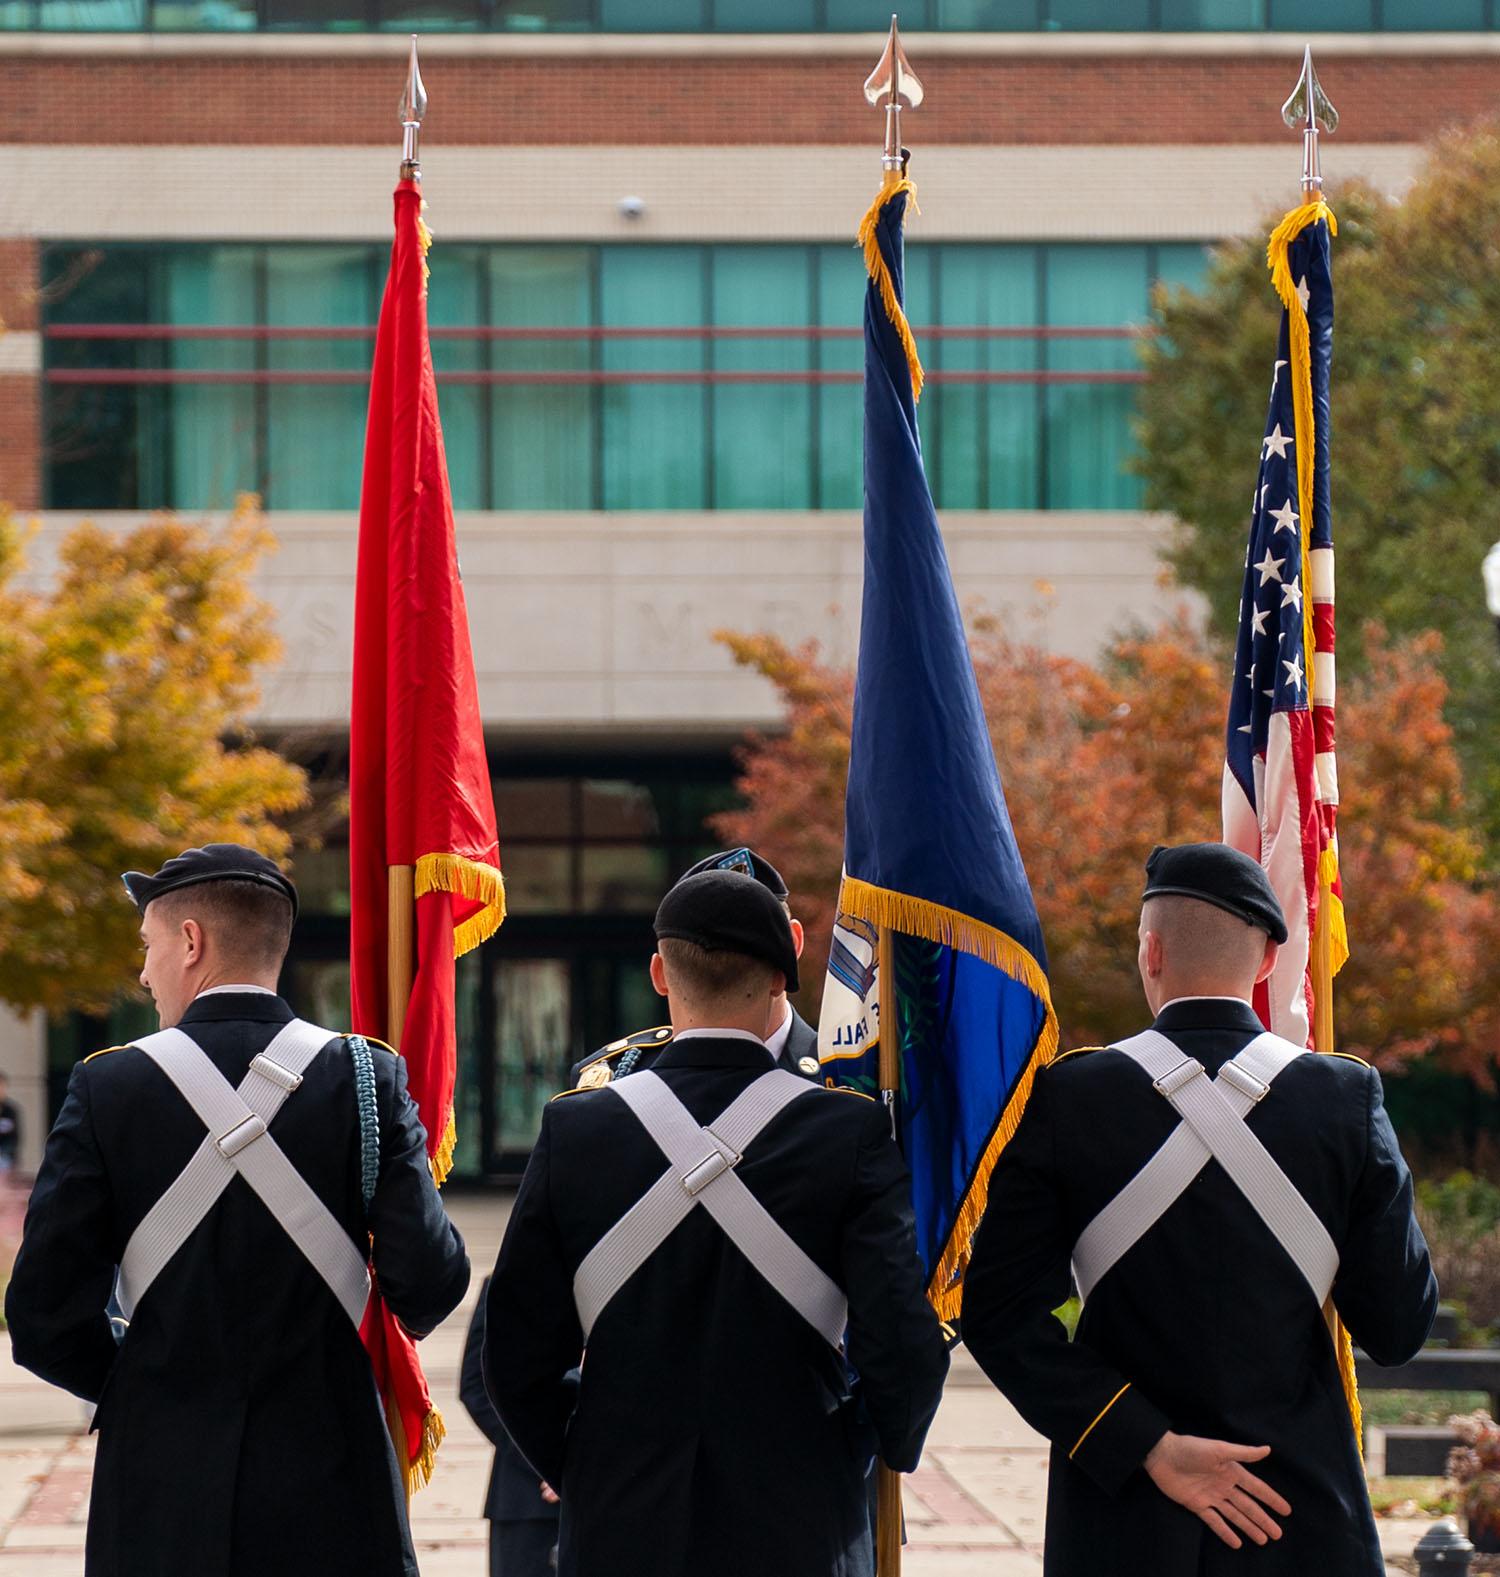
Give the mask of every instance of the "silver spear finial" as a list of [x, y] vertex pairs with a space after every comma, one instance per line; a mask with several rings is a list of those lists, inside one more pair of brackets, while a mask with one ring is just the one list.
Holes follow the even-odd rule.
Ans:
[[879, 63], [864, 85], [864, 94], [870, 105], [884, 105], [886, 113], [885, 137], [882, 161], [885, 183], [888, 187], [899, 181], [905, 170], [900, 126], [901, 98], [905, 98], [910, 107], [917, 108], [924, 100], [923, 84], [912, 70], [900, 38], [897, 16], [893, 14], [889, 36]]
[[1322, 196], [1323, 183], [1320, 165], [1319, 131], [1333, 133], [1338, 125], [1338, 113], [1322, 88], [1314, 68], [1310, 46], [1305, 47], [1302, 71], [1295, 89], [1282, 108], [1283, 119], [1290, 129], [1302, 131], [1304, 139], [1303, 168], [1301, 183], [1305, 201], [1312, 201]]
[[407, 78], [399, 106], [399, 116], [403, 131], [401, 179], [420, 181], [420, 132], [428, 101], [419, 70], [417, 36], [412, 34]]

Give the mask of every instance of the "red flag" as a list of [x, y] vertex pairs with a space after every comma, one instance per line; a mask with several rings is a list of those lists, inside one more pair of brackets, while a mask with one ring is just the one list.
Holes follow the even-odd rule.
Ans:
[[[361, 501], [356, 592], [350, 754], [351, 983], [354, 1030], [391, 1042], [388, 1001], [390, 915], [387, 877], [391, 866], [415, 868], [415, 972], [399, 1040], [410, 1089], [425, 1126], [434, 1178], [441, 1184], [451, 1165], [455, 1137], [453, 1109], [456, 1072], [454, 959], [492, 934], [505, 914], [497, 830], [455, 534], [427, 322], [425, 255], [428, 243], [417, 182], [402, 180], [395, 193], [395, 238], [375, 344]], [[410, 1490], [425, 1482], [442, 1429], [412, 1344], [376, 1294], [362, 1327]]]

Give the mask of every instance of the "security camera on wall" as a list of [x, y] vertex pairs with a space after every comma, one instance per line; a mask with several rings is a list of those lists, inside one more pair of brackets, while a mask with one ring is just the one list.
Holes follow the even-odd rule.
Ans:
[[617, 206], [621, 216], [628, 220], [638, 220], [645, 214], [646, 208], [645, 200], [638, 196], [628, 195], [620, 198]]

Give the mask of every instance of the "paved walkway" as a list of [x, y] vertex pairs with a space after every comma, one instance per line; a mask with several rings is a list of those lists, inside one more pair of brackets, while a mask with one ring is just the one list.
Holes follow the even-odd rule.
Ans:
[[[1047, 1448], [959, 1350], [921, 1468], [905, 1482], [909, 1542], [902, 1572], [910, 1577], [1040, 1577]], [[0, 1577], [80, 1577], [93, 1449], [79, 1403], [15, 1368], [7, 1341], [0, 1337]], [[493, 1263], [510, 1196], [488, 1199], [454, 1197], [451, 1206], [470, 1247], [476, 1275], [468, 1301], [422, 1345], [426, 1372], [450, 1428], [433, 1482], [413, 1503], [414, 1525], [424, 1577], [487, 1577], [488, 1528], [479, 1516], [491, 1453], [455, 1396], [462, 1343], [482, 1272]], [[1386, 1522], [1381, 1526], [1389, 1553], [1408, 1553], [1427, 1523]]]

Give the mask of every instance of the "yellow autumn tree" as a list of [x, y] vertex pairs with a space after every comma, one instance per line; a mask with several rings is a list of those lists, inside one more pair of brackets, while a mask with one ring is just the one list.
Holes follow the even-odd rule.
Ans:
[[249, 573], [273, 540], [248, 502], [221, 528], [157, 517], [123, 534], [81, 524], [61, 543], [55, 568], [28, 575], [26, 527], [0, 509], [0, 1000], [20, 1009], [99, 1008], [138, 971], [137, 920], [118, 879], [125, 868], [151, 869], [182, 848], [211, 841], [237, 841], [280, 857], [290, 841], [274, 818], [301, 805], [308, 791], [302, 770], [244, 737], [244, 722], [258, 703], [256, 672], [279, 655], [269, 607], [250, 592]]

